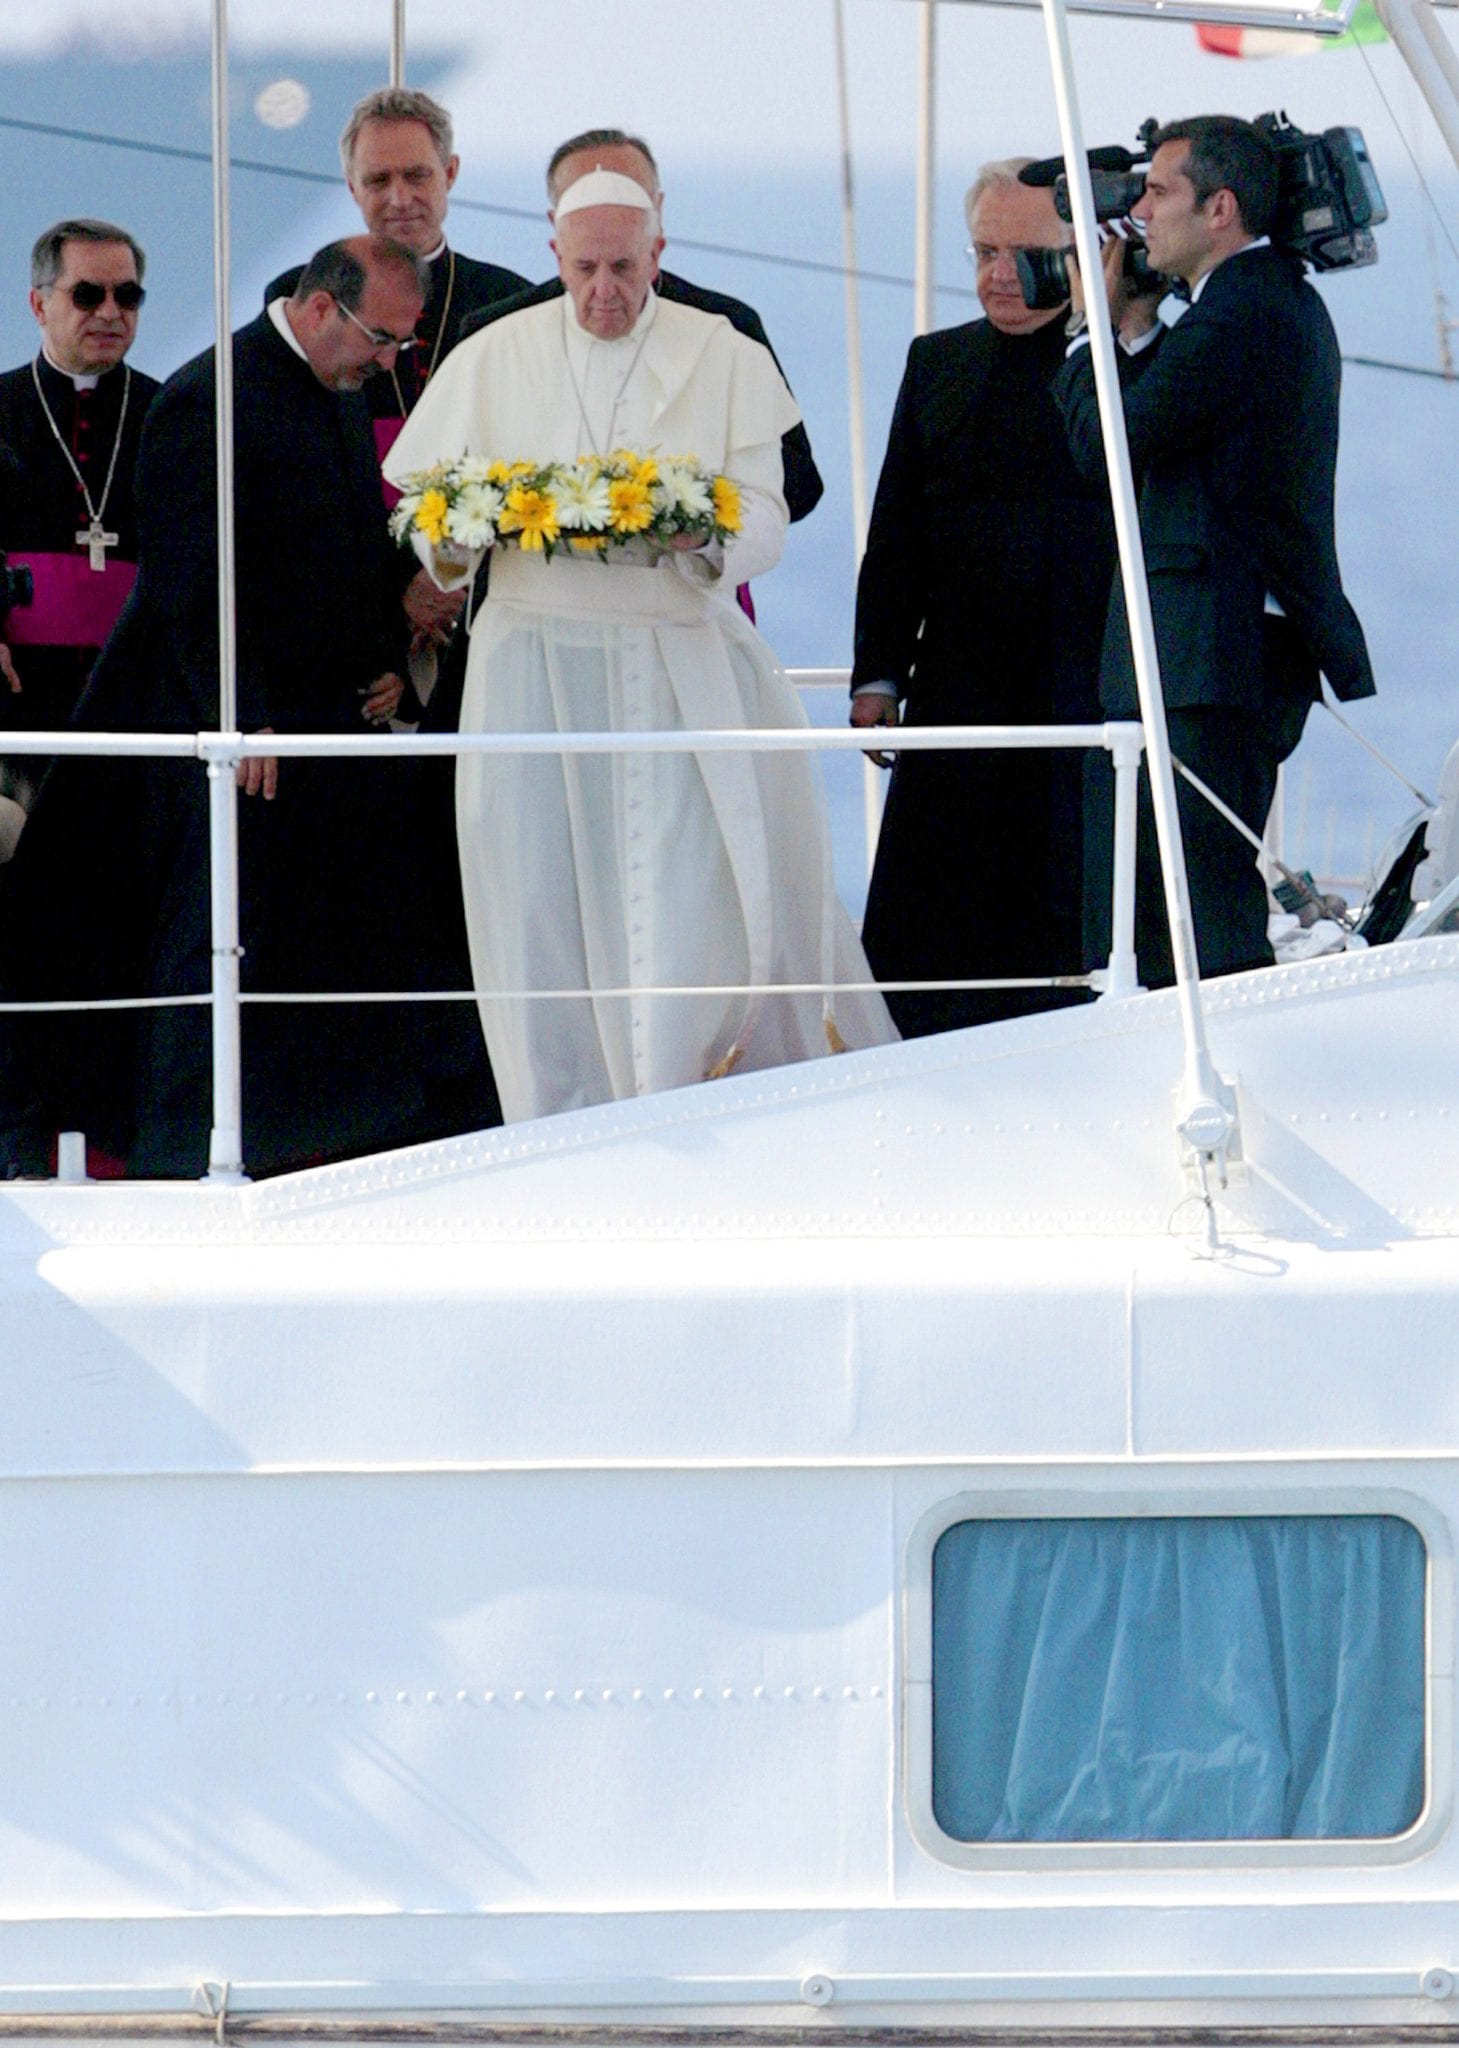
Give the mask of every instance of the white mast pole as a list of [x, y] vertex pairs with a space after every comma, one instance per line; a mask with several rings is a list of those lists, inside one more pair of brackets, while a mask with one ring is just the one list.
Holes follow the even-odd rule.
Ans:
[[405, 82], [406, 30], [406, 0], [392, 0], [392, 19], [390, 73], [390, 82], [393, 87], [402, 87]]
[[1379, 14], [1421, 91], [1451, 153], [1459, 164], [1459, 59], [1427, 0], [1376, 0]]
[[[869, 506], [858, 280], [853, 157], [851, 135], [849, 84], [843, 0], [833, 0], [833, 13], [841, 155], [841, 201], [854, 554], [858, 571], [865, 548], [869, 521]], [[870, 760], [863, 761], [863, 824], [869, 877], [879, 834], [883, 796], [880, 772]]]
[[922, 0], [919, 49], [919, 120], [918, 125], [914, 333], [927, 334], [935, 324], [935, 138], [936, 107], [936, 0]]
[[1217, 1076], [1207, 1043], [1192, 918], [1165, 711], [1112, 330], [1105, 310], [1102, 262], [1076, 90], [1065, 0], [1041, 0], [1052, 64], [1062, 143], [1073, 209], [1078, 259], [1089, 305], [1089, 333], [1148, 765], [1186, 1057], [1178, 1122], [1183, 1136], [1201, 1161], [1223, 1157], [1236, 1125], [1228, 1091]]
[[858, 566], [865, 547], [869, 515], [865, 431], [854, 184], [848, 73], [843, 0], [833, 0], [833, 7], [841, 154], [841, 199], [849, 417], [855, 555]]
[[[230, 217], [227, 0], [212, 0], [212, 115], [214, 282], [219, 660], [219, 732], [235, 734], [238, 726], [233, 467], [233, 390], [230, 318]], [[232, 763], [209, 761], [213, 1111], [207, 1179], [234, 1183], [243, 1177], [241, 1120], [240, 964], [237, 793]]]

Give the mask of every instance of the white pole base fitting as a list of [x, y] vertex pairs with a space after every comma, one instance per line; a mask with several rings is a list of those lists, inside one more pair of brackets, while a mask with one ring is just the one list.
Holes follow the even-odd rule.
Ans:
[[802, 2002], [813, 2007], [826, 2007], [833, 2001], [835, 1994], [834, 1981], [825, 1973], [816, 1973], [803, 1979], [800, 1986], [800, 1997]]
[[58, 1133], [57, 1150], [57, 1180], [66, 1184], [83, 1184], [89, 1180], [86, 1163], [86, 1138], [83, 1132], [71, 1130]]
[[1421, 1988], [1424, 1995], [1435, 2002], [1447, 2000], [1454, 1994], [1456, 1981], [1454, 1972], [1445, 1967], [1437, 1966], [1425, 1971], [1421, 1981]]

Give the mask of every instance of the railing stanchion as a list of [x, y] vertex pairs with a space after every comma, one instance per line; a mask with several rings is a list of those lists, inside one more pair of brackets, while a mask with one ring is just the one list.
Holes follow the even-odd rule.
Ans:
[[1107, 726], [1109, 752], [1114, 773], [1115, 797], [1112, 869], [1111, 948], [1101, 997], [1122, 997], [1137, 993], [1139, 986], [1134, 936], [1138, 775], [1143, 746], [1143, 730], [1135, 723], [1120, 723]]
[[237, 794], [234, 757], [208, 759], [210, 846], [210, 890], [212, 962], [211, 989], [213, 1105], [207, 1181], [235, 1185], [247, 1178], [243, 1169], [241, 1121], [241, 953], [239, 915]]

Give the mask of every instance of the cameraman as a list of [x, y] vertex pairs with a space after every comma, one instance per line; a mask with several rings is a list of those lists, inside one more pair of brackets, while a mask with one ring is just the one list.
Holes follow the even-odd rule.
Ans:
[[[1270, 241], [1278, 203], [1278, 168], [1272, 146], [1250, 122], [1210, 115], [1168, 124], [1155, 134], [1149, 174], [1132, 218], [1144, 224], [1151, 266], [1189, 288], [1190, 306], [1169, 328], [1158, 322], [1154, 297], [1131, 298], [1115, 244], [1105, 254], [1107, 308], [1120, 333], [1124, 403], [1172, 751], [1255, 831], [1263, 831], [1281, 763], [1296, 745], [1323, 673], [1341, 699], [1372, 695], [1375, 686], [1361, 627], [1341, 588], [1333, 525], [1340, 363], [1333, 325], [1298, 256]], [[1203, 977], [1271, 964], [1266, 891], [1249, 845], [1182, 778], [1176, 781], [1200, 968]], [[1105, 469], [1082, 290], [1073, 276], [1070, 353], [1053, 386], [1076, 463], [1088, 478]], [[1145, 985], [1168, 985], [1174, 976], [1147, 785], [1141, 806], [1136, 945]], [[1113, 587], [1101, 666], [1101, 700], [1110, 718], [1138, 717], [1130, 641], [1119, 577]], [[1086, 895], [1086, 949], [1097, 962], [1107, 953], [1110, 838], [1095, 822], [1086, 851], [1102, 868]]]

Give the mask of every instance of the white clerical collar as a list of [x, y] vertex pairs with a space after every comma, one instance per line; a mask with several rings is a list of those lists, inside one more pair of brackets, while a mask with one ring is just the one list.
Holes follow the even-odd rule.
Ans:
[[70, 381], [76, 391], [95, 391], [100, 381], [100, 373], [82, 374], [67, 372], [56, 363], [43, 344], [42, 357], [49, 368], [59, 376]]
[[606, 349], [621, 348], [630, 343], [641, 345], [656, 314], [659, 299], [651, 286], [643, 306], [632, 328], [621, 335], [610, 339], [596, 336], [580, 322], [571, 293], [564, 292], [565, 321], [567, 333], [584, 345], [594, 345]]
[[420, 259], [428, 263], [434, 263], [446, 252], [447, 244], [444, 233], [436, 248]]
[[[1226, 261], [1235, 256], [1271, 246], [1270, 237], [1263, 235], [1252, 240], [1231, 252]], [[1209, 279], [1221, 265], [1217, 264], [1207, 271], [1192, 285], [1189, 303], [1193, 305], [1197, 302]]]
[[287, 345], [299, 357], [308, 363], [309, 358], [288, 320], [286, 310], [289, 300], [281, 296], [270, 301], [267, 307], [268, 317]]

